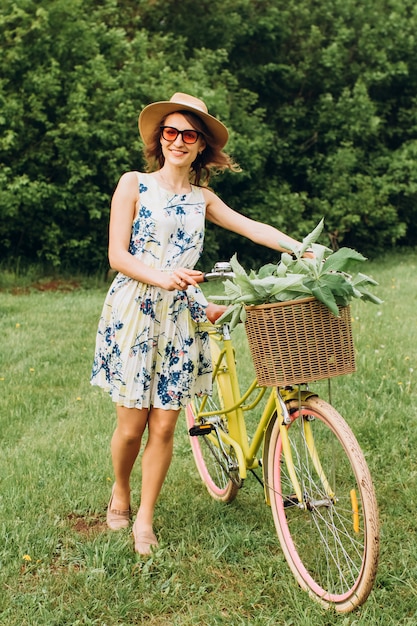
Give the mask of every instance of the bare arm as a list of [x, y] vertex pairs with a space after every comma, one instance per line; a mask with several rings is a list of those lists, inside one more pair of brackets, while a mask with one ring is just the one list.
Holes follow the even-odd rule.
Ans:
[[228, 206], [210, 190], [205, 189], [204, 192], [206, 200], [206, 216], [208, 220], [217, 225], [248, 238], [255, 243], [280, 251], [285, 251], [278, 242], [287, 242], [294, 246], [300, 246], [299, 242], [275, 228], [267, 224], [253, 220], [235, 211]]
[[[179, 268], [172, 272], [165, 272], [150, 267], [133, 256], [129, 251], [132, 224], [138, 207], [139, 199], [138, 179], [135, 172], [130, 172], [123, 175], [120, 179], [113, 196], [111, 206], [109, 236], [109, 261], [112, 268], [138, 281], [171, 290], [183, 288], [189, 284], [196, 284], [195, 278], [200, 276], [201, 272], [184, 268]], [[180, 284], [182, 280], [185, 285]]]

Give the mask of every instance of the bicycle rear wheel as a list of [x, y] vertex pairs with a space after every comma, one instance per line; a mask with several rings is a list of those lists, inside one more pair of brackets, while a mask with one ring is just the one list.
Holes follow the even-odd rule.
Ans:
[[[207, 435], [189, 436], [195, 463], [201, 478], [211, 496], [217, 500], [228, 503], [235, 499], [242, 482], [239, 476], [238, 463], [233, 450], [230, 446], [222, 448], [213, 430]], [[200, 427], [204, 424], [209, 424], [214, 421], [218, 429], [227, 432], [227, 424], [225, 416], [221, 414], [221, 409], [217, 393], [217, 402], [214, 398], [207, 398], [205, 411], [218, 411], [217, 415], [211, 420], [197, 418], [202, 399], [197, 397], [186, 407], [186, 418], [188, 430], [196, 426]]]
[[[214, 429], [206, 435], [190, 436], [190, 442], [194, 458], [199, 474], [209, 493], [214, 499], [227, 503], [234, 500], [242, 483], [235, 453], [232, 447], [223, 443], [221, 439], [221, 432], [228, 433], [228, 426], [227, 417], [224, 412], [225, 404], [234, 404], [231, 392], [230, 378], [226, 367], [216, 368], [222, 358], [218, 342], [215, 337], [210, 337], [210, 348], [213, 365], [218, 373], [214, 376], [212, 388], [212, 396], [194, 397], [193, 401], [186, 408], [186, 420], [189, 432], [194, 427], [208, 426], [212, 425]], [[204, 417], [200, 416], [200, 412], [210, 412], [214, 415]]]
[[351, 430], [342, 417], [327, 402], [312, 396], [299, 407], [297, 401], [289, 403], [291, 423], [287, 429], [292, 455], [292, 464], [301, 487], [303, 502], [298, 502], [284, 456], [282, 439], [277, 419], [271, 435], [268, 470], [269, 493], [276, 530], [287, 562], [300, 585], [327, 608], [332, 607], [345, 614], [364, 603], [372, 588], [376, 575], [379, 551], [379, 530], [377, 506], [372, 480], [363, 454]]
[[[186, 408], [186, 417], [191, 447], [199, 474], [211, 497], [222, 502], [233, 502], [242, 484], [242, 480], [239, 475], [239, 466], [233, 448], [220, 440], [222, 431], [227, 433], [227, 416], [222, 412], [223, 402], [222, 384], [216, 377], [213, 382], [213, 395], [209, 397], [205, 396], [201, 398], [196, 395], [194, 399]], [[213, 425], [213, 430], [206, 435], [202, 434], [195, 436], [190, 435], [190, 428]], [[210, 417], [199, 417], [198, 413], [204, 400], [204, 411], [216, 413]]]

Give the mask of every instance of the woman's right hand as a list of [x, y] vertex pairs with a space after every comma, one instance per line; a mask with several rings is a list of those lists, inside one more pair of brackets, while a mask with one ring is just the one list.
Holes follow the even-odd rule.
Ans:
[[185, 268], [178, 268], [170, 272], [162, 272], [163, 276], [162, 278], [161, 287], [169, 291], [178, 290], [186, 290], [190, 284], [191, 285], [195, 286], [200, 282], [202, 282], [204, 276], [203, 272], [196, 270]]

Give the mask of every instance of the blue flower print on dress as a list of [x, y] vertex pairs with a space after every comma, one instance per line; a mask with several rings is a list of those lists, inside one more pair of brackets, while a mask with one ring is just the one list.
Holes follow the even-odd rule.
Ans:
[[152, 378], [150, 373], [147, 371], [145, 367], [142, 367], [141, 371], [137, 373], [134, 380], [137, 383], [143, 384], [144, 390], [144, 391], [148, 391], [150, 389], [151, 383]]
[[[135, 220], [132, 225], [132, 229], [131, 238], [129, 246], [129, 252], [134, 256], [143, 253], [150, 244], [158, 248], [160, 243], [156, 235], [157, 224], [156, 224], [151, 211], [142, 205]], [[148, 253], [152, 252], [149, 248]]]
[[148, 333], [144, 329], [137, 338], [133, 344], [130, 349], [129, 356], [135, 356], [139, 354], [145, 355], [153, 349], [154, 345], [154, 341], [153, 337], [148, 337]]
[[162, 374], [159, 379], [157, 386], [157, 392], [163, 403], [167, 405], [170, 404], [172, 398], [169, 392], [169, 380], [166, 375]]
[[[196, 395], [210, 393], [212, 369], [205, 311], [207, 301], [197, 287], [190, 286], [184, 291], [170, 291], [134, 279], [119, 272], [115, 278], [107, 294], [100, 319], [91, 382], [108, 391], [113, 401], [123, 406], [141, 408], [152, 406], [165, 409], [178, 409], [185, 406]], [[173, 195], [160, 187], [154, 175], [141, 173], [138, 176], [139, 203], [138, 212], [132, 224], [129, 252], [139, 261], [153, 269], [170, 272], [180, 267], [193, 268], [201, 255], [204, 239], [205, 203], [203, 191], [194, 185], [189, 194]]]
[[140, 309], [143, 314], [151, 316], [153, 318], [155, 318], [155, 313], [154, 306], [153, 302], [150, 297], [147, 297], [147, 298], [141, 301], [140, 304]]

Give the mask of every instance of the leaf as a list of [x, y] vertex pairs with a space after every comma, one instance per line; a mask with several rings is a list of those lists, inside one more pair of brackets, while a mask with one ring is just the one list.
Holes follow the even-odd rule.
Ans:
[[311, 247], [313, 243], [315, 243], [321, 234], [324, 226], [324, 218], [322, 218], [319, 223], [312, 232], [305, 237], [302, 242], [302, 245], [300, 249], [300, 255], [302, 255], [307, 249]]
[[310, 290], [305, 289], [304, 291], [297, 289], [292, 290], [285, 290], [280, 292], [273, 297], [270, 301], [277, 302], [287, 302], [289, 301], [303, 299], [312, 295]]
[[237, 259], [237, 255], [235, 253], [230, 260], [230, 263], [233, 271], [235, 275], [235, 279], [238, 276], [242, 275], [243, 276], [247, 276], [247, 274], [243, 267], [244, 266], [241, 266]]
[[360, 287], [358, 290], [360, 291], [362, 299], [365, 301], [368, 301], [378, 305], [383, 304], [383, 301], [363, 287]]
[[263, 302], [264, 302], [264, 296], [258, 295], [260, 296], [256, 297], [252, 294], [243, 294], [241, 295], [235, 299], [235, 302], [249, 305], [250, 304], [259, 304]]
[[209, 295], [207, 299], [210, 301], [215, 302], [231, 303], [230, 302], [231, 298], [225, 295]]
[[375, 286], [379, 284], [372, 278], [364, 274], [360, 273], [359, 272], [356, 276], [352, 277], [352, 282], [354, 286], [358, 286], [362, 284], [370, 284]]
[[282, 291], [292, 285], [302, 285], [303, 275], [288, 275], [290, 276], [282, 277], [271, 276], [261, 279], [255, 279], [252, 284], [259, 296], [257, 303], [260, 303], [269, 301], [270, 297]]
[[296, 244], [293, 244], [287, 241], [279, 241], [278, 244], [284, 251], [289, 251], [287, 252], [283, 252], [283, 254], [288, 254], [291, 256], [292, 254], [296, 254], [299, 248]]
[[322, 265], [316, 258], [298, 258], [294, 265], [291, 269], [292, 272], [302, 274], [305, 276], [309, 276], [313, 278], [318, 278], [320, 274]]
[[237, 326], [239, 322], [244, 322], [246, 319], [246, 310], [244, 305], [237, 303], [235, 303], [228, 308], [217, 321], [216, 324], [228, 323], [230, 327], [230, 330], [232, 330]]
[[236, 306], [233, 312], [232, 317], [230, 323], [230, 329], [233, 330], [240, 321], [241, 317], [241, 313], [244, 308], [245, 307], [240, 307]]
[[239, 287], [233, 282], [229, 279], [225, 279], [227, 280], [223, 283], [225, 293], [231, 297], [236, 297], [241, 294], [241, 291]]
[[255, 297], [256, 293], [252, 285], [252, 280], [238, 261], [236, 255], [233, 255], [230, 261], [231, 266], [233, 271], [235, 275], [234, 279], [234, 283], [241, 288], [242, 295], [248, 293], [252, 293]]
[[314, 254], [314, 259], [318, 265], [319, 266], [321, 266], [326, 255], [331, 254], [331, 250], [327, 247], [320, 244], [314, 243], [311, 246], [312, 249]]
[[276, 270], [276, 275], [280, 277], [283, 277], [287, 275], [287, 273], [291, 271], [291, 265], [294, 265], [294, 261], [290, 254], [284, 253], [282, 253], [280, 262], [278, 264]]
[[356, 267], [358, 262], [362, 262], [366, 260], [364, 256], [355, 250], [344, 247], [346, 248], [341, 248], [329, 256], [326, 260], [323, 266], [323, 271], [344, 271], [348, 272], [351, 268]]
[[284, 250], [289, 250], [293, 253], [298, 257], [301, 257], [307, 249], [311, 248], [312, 244], [316, 242], [322, 232], [324, 224], [324, 220], [323, 217], [313, 231], [306, 236], [302, 241], [301, 247], [287, 242], [280, 241], [279, 244]]
[[290, 275], [284, 278], [278, 278], [275, 282], [275, 284], [271, 292], [272, 295], [275, 295], [283, 291], [292, 287], [296, 289], [303, 289], [303, 284], [304, 276], [299, 274], [293, 274], [295, 275]]
[[322, 286], [326, 285], [331, 291], [335, 295], [344, 297], [349, 298], [354, 296], [354, 289], [351, 283], [344, 274], [338, 273], [333, 273], [321, 277], [320, 282]]
[[281, 280], [279, 278], [272, 276], [267, 276], [261, 279], [255, 279], [252, 281], [252, 285], [259, 297], [260, 302], [268, 298], [271, 293], [274, 286], [277, 280]]
[[339, 310], [334, 296], [331, 290], [328, 286], [320, 284], [314, 281], [309, 281], [310, 283], [308, 286], [310, 287], [312, 295], [330, 309], [331, 312], [337, 317], [339, 317]]
[[270, 263], [261, 267], [258, 273], [258, 278], [262, 278], [275, 275], [275, 274], [277, 270], [277, 265], [275, 264]]
[[239, 310], [243, 307], [239, 304], [232, 304], [226, 310], [217, 320], [216, 324], [222, 323], [226, 323], [230, 322], [236, 309]]

